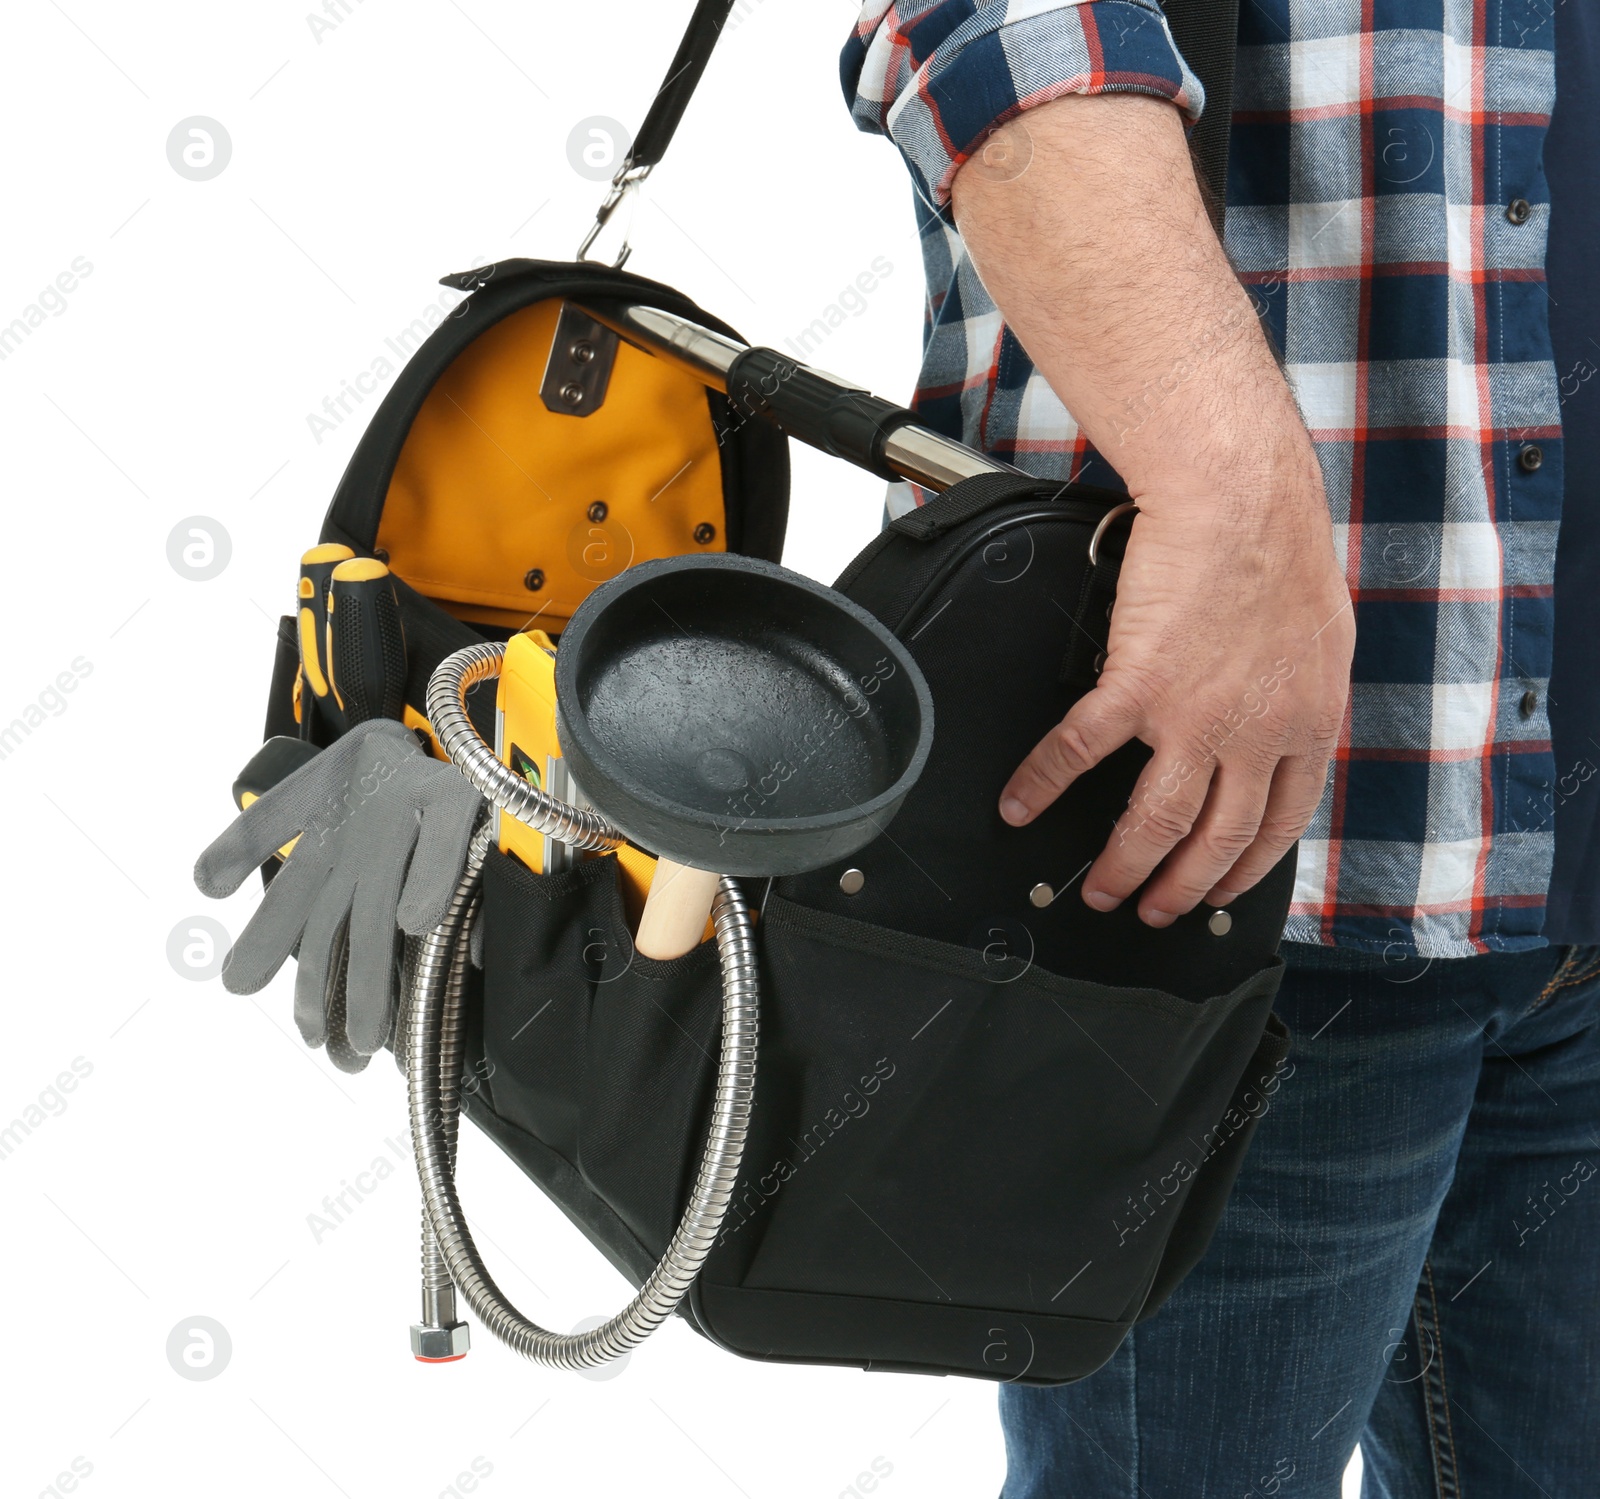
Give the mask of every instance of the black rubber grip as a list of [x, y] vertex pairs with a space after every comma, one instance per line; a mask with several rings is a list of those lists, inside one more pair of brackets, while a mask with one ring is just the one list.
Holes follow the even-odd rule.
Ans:
[[402, 719], [405, 705], [406, 657], [403, 631], [393, 583], [386, 570], [379, 576], [350, 579], [342, 576], [348, 564], [336, 569], [330, 586], [329, 609], [333, 679], [347, 729], [372, 718]]
[[740, 412], [774, 421], [785, 433], [891, 481], [899, 476], [884, 461], [884, 448], [890, 434], [900, 426], [916, 422], [916, 414], [863, 390], [846, 386], [769, 348], [753, 347], [737, 357], [727, 372], [727, 397]]

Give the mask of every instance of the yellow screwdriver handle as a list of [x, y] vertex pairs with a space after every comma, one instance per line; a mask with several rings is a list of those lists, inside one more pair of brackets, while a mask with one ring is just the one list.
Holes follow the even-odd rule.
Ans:
[[303, 739], [312, 737], [312, 720], [319, 706], [327, 702], [331, 688], [329, 669], [326, 654], [328, 592], [333, 571], [342, 562], [355, 556], [352, 549], [341, 544], [323, 544], [306, 551], [301, 561], [297, 601], [297, 619], [301, 674], [301, 731]]

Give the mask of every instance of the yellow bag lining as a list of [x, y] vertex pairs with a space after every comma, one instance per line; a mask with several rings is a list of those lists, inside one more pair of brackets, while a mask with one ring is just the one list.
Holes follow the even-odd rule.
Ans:
[[[535, 617], [542, 626], [558, 632], [594, 586], [641, 559], [726, 549], [721, 458], [704, 387], [664, 362], [623, 343], [618, 351], [603, 405], [587, 418], [549, 411], [539, 393], [562, 302], [557, 298], [524, 308], [481, 334], [449, 367], [426, 399], [407, 436], [387, 493], [377, 540], [396, 574], [465, 621], [520, 628]], [[537, 590], [526, 585], [534, 570], [544, 575]], [[710, 539], [696, 541], [696, 529], [710, 526]]]

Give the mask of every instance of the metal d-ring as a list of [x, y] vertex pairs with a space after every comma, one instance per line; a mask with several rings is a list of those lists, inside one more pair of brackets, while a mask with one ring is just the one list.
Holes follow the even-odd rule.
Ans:
[[1092, 567], [1098, 566], [1100, 545], [1109, 527], [1124, 514], [1137, 513], [1139, 508], [1136, 502], [1126, 501], [1114, 507], [1103, 516], [1096, 527], [1088, 545], [1088, 559]]

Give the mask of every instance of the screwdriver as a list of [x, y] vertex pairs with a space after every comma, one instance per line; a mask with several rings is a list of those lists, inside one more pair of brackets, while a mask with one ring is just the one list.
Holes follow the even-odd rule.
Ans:
[[332, 691], [347, 729], [372, 718], [403, 720], [407, 671], [406, 652], [398, 602], [388, 567], [373, 558], [354, 558], [339, 562], [332, 571], [327, 602], [327, 651]]
[[317, 739], [314, 722], [320, 705], [326, 715], [330, 685], [324, 643], [327, 637], [327, 596], [332, 572], [340, 562], [354, 557], [353, 549], [341, 544], [321, 544], [306, 552], [301, 560], [297, 609], [301, 672], [300, 697], [300, 738]]

